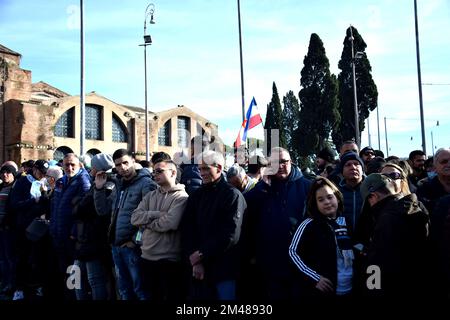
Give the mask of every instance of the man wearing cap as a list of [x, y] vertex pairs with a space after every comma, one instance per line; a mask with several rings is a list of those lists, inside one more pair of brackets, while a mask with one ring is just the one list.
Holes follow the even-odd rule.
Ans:
[[[56, 182], [52, 205], [52, 210], [50, 222], [50, 232], [53, 241], [53, 245], [58, 261], [60, 275], [66, 277], [67, 267], [73, 264], [74, 260], [74, 241], [70, 238], [70, 234], [73, 224], [73, 216], [72, 212], [74, 207], [84, 196], [89, 189], [91, 185], [88, 172], [81, 166], [79, 158], [73, 153], [67, 153], [63, 159], [63, 168], [65, 175]], [[73, 299], [73, 292], [65, 290], [66, 299]]]
[[[106, 300], [110, 294], [107, 289], [107, 281], [109, 277], [107, 270], [110, 270], [112, 266], [108, 263], [111, 259], [111, 254], [107, 236], [110, 219], [110, 215], [98, 215], [95, 208], [94, 197], [94, 190], [95, 186], [92, 182], [92, 187], [77, 205], [73, 209], [75, 227], [72, 236], [75, 241], [75, 260], [74, 264], [80, 267], [82, 279], [81, 288], [75, 290], [77, 300], [87, 300], [89, 297], [88, 293], [91, 288], [91, 300]], [[93, 156], [91, 160], [91, 169], [90, 173], [91, 181], [93, 182], [97, 172], [108, 172], [113, 168], [114, 164], [111, 155], [100, 153]], [[115, 179], [113, 175], [108, 174], [106, 191], [108, 196], [115, 187], [114, 183]]]
[[43, 189], [38, 185], [43, 185], [42, 181], [45, 177], [48, 167], [48, 163], [43, 160], [37, 160], [27, 175], [20, 177], [16, 182], [10, 193], [10, 213], [13, 217], [13, 222], [16, 234], [17, 263], [16, 270], [16, 290], [14, 294], [13, 300], [21, 300], [25, 298], [25, 293], [31, 286], [31, 281], [37, 279], [29, 279], [32, 272], [30, 261], [31, 257], [37, 258], [32, 253], [33, 244], [26, 236], [26, 229], [34, 219], [48, 213], [49, 209], [49, 203], [44, 193], [40, 193]]
[[343, 214], [349, 223], [351, 230], [354, 230], [358, 219], [359, 218], [362, 205], [362, 199], [360, 193], [360, 185], [364, 178], [363, 170], [364, 166], [363, 160], [354, 152], [346, 152], [340, 159], [339, 170], [343, 177], [338, 186], [344, 198], [344, 210]]
[[0, 293], [12, 293], [13, 285], [13, 274], [15, 266], [15, 260], [13, 254], [13, 241], [14, 237], [10, 220], [11, 216], [8, 214], [7, 209], [9, 194], [15, 181], [15, 177], [17, 173], [16, 168], [11, 165], [5, 164], [0, 168], [0, 179], [2, 183], [0, 186], [0, 279], [2, 283], [2, 287], [0, 289]]
[[398, 191], [397, 186], [391, 178], [383, 174], [373, 173], [364, 180], [361, 186], [361, 195], [370, 207], [369, 213], [374, 223], [366, 251], [367, 257], [366, 267], [375, 266], [379, 268], [380, 272], [379, 286], [374, 289], [368, 288], [370, 294], [392, 297], [422, 295], [426, 292], [425, 287], [428, 263], [426, 246], [427, 242], [429, 217], [426, 210], [414, 194], [403, 196]]
[[333, 166], [335, 161], [334, 158], [334, 153], [332, 149], [328, 147], [326, 147], [321, 150], [320, 151], [317, 155], [315, 163], [317, 168], [315, 172], [318, 176], [319, 175], [324, 171], [327, 166]]
[[375, 153], [373, 148], [369, 146], [365, 147], [359, 152], [360, 159], [361, 158], [366, 166], [371, 160], [375, 158]]

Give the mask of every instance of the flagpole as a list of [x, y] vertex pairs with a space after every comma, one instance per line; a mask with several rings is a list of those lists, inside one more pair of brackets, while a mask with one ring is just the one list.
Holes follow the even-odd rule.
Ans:
[[240, 68], [241, 86], [241, 90], [242, 110], [242, 121], [246, 120], [245, 119], [245, 108], [244, 89], [244, 85], [243, 64], [242, 43], [241, 29], [241, 25], [240, 4], [240, 0], [237, 0], [238, 12], [238, 18], [239, 34], [239, 38], [240, 58]]

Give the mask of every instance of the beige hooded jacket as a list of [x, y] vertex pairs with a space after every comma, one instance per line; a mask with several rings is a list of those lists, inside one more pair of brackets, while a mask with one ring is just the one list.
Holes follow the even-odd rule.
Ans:
[[142, 200], [139, 205], [132, 214], [131, 221], [132, 224], [139, 227], [143, 230], [141, 252], [142, 250], [142, 258], [152, 261], [167, 259], [173, 261], [179, 261], [181, 257], [180, 235], [178, 227], [187, 203], [188, 195], [185, 191], [185, 186], [182, 184], [177, 184], [169, 190], [165, 192], [159, 187], [155, 190], [148, 193]]

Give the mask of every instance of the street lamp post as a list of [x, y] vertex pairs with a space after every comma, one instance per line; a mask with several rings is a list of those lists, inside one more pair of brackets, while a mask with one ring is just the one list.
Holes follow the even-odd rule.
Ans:
[[377, 105], [377, 125], [378, 141], [378, 150], [381, 150], [380, 133], [379, 115], [379, 105]]
[[354, 121], [355, 133], [355, 141], [358, 147], [360, 147], [359, 123], [359, 118], [357, 102], [357, 94], [356, 83], [355, 66], [354, 42], [354, 39], [352, 30], [352, 26], [350, 24], [350, 37], [349, 39], [351, 43], [352, 63], [351, 61], [352, 67], [353, 82], [354, 104], [354, 111], [355, 117]]
[[387, 130], [387, 126], [386, 117], [384, 117], [385, 133], [386, 150], [386, 157], [390, 156], [389, 155], [388, 137]]
[[422, 87], [421, 74], [420, 59], [419, 36], [418, 26], [417, 11], [417, 4], [416, 0], [414, 0], [415, 27], [416, 49], [417, 64], [418, 80], [419, 97], [420, 117], [421, 128], [422, 142], [422, 148], [424, 153], [426, 154], [426, 143], [425, 135], [424, 112], [423, 108]]
[[139, 45], [144, 47], [144, 65], [145, 99], [145, 129], [146, 157], [146, 161], [149, 161], [149, 132], [148, 113], [147, 90], [147, 60], [146, 47], [152, 44], [152, 40], [150, 35], [147, 35], [146, 31], [147, 25], [147, 19], [150, 15], [150, 24], [155, 24], [153, 15], [155, 11], [155, 5], [151, 2], [147, 7], [145, 11], [144, 28], [144, 44]]

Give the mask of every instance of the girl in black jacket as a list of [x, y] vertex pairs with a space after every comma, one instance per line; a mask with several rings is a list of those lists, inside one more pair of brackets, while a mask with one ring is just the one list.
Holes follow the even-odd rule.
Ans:
[[346, 221], [342, 215], [343, 209], [343, 197], [341, 193], [327, 178], [319, 177], [312, 184], [307, 200], [307, 212], [309, 216], [299, 226], [294, 236], [289, 249], [290, 256], [295, 265], [300, 272], [300, 294], [309, 296], [324, 295], [346, 295], [351, 292], [352, 286], [353, 270], [352, 266], [354, 258], [350, 238], [347, 232]]

